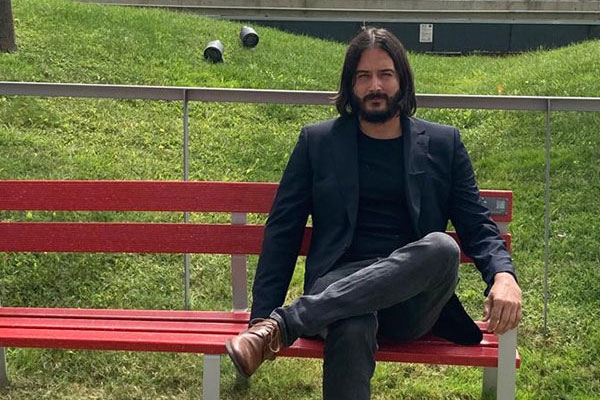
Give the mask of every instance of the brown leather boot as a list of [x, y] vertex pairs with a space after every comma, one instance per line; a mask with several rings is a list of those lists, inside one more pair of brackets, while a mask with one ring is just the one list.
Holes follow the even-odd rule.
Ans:
[[247, 378], [251, 376], [266, 359], [273, 360], [276, 353], [282, 348], [282, 336], [277, 322], [273, 319], [268, 318], [257, 322], [245, 331], [234, 337], [226, 341], [226, 349], [233, 363], [240, 374]]

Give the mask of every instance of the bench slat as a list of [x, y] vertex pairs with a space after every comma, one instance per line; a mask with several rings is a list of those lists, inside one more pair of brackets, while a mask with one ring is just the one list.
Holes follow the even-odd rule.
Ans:
[[217, 182], [195, 181], [191, 182], [173, 181], [82, 181], [75, 180], [64, 181], [29, 181], [9, 180], [0, 182], [0, 209], [5, 210], [91, 211], [148, 211], [233, 212], [267, 213], [273, 200], [277, 187], [277, 183], [247, 182]]
[[263, 237], [263, 226], [253, 225], [200, 224], [128, 223], [46, 223], [9, 222], [0, 224], [0, 251], [11, 252], [93, 252], [144, 253], [202, 253], [225, 254], [260, 254]]
[[2, 317], [0, 320], [0, 328], [46, 329], [65, 330], [93, 330], [131, 332], [162, 332], [226, 334], [235, 335], [247, 328], [245, 323], [205, 322], [200, 321], [194, 322], [154, 321], [97, 319], [93, 319], [39, 318], [14, 318]]
[[[189, 182], [175, 181], [109, 181], [87, 180], [2, 180], [0, 184], [0, 210], [23, 210], [76, 211], [175, 211], [268, 213], [278, 185], [271, 182], [227, 182], [193, 181]], [[492, 217], [498, 222], [510, 222], [512, 218], [512, 192], [501, 190], [481, 190], [480, 195], [488, 201], [494, 199], [506, 199], [506, 208], [493, 213]]]
[[9, 347], [55, 348], [66, 349], [111, 350], [144, 351], [200, 353], [211, 354], [224, 354], [227, 335], [207, 334], [191, 334], [168, 332], [115, 332], [100, 330], [69, 330], [47, 329], [7, 328], [0, 328], [0, 346]]
[[249, 319], [249, 313], [244, 311], [194, 311], [172, 310], [151, 310], [129, 309], [92, 309], [70, 308], [41, 308], [19, 307], [0, 307], [0, 318], [9, 317], [31, 317], [80, 318], [111, 319], [115, 320], [124, 319], [154, 321], [154, 320], [190, 322], [202, 321], [209, 322], [248, 323]]
[[[250, 314], [246, 311], [207, 311], [197, 310], [193, 311], [175, 310], [154, 310], [132, 309], [101, 309], [79, 308], [48, 308], [26, 307], [0, 307], [0, 318], [5, 317], [18, 317], [77, 318], [112, 319], [153, 320], [178, 321], [188, 321], [192, 322], [199, 321], [213, 322], [248, 323]], [[483, 332], [487, 332], [488, 322], [476, 321], [476, 323]]]
[[[174, 223], [109, 223], [89, 222], [85, 223], [41, 222], [0, 222], [0, 251], [9, 252], [91, 252], [114, 253], [186, 253], [219, 254], [259, 254], [262, 246], [264, 226], [260, 225], [196, 224]], [[310, 243], [311, 228], [307, 226], [300, 254], [306, 256]], [[511, 245], [511, 234], [501, 234], [509, 249]], [[461, 253], [461, 262], [471, 262], [472, 260]], [[455, 232], [448, 232], [457, 241]]]
[[[404, 344], [381, 344], [375, 358], [379, 361], [405, 362], [416, 363], [448, 365], [456, 365], [488, 367], [497, 367], [498, 348], [477, 346], [458, 346], [452, 343], [432, 345], [418, 341], [414, 341]], [[281, 355], [292, 357], [309, 358], [322, 358], [322, 346], [320, 342], [314, 340], [302, 339], [298, 339], [292, 346], [281, 351]], [[520, 359], [517, 359], [517, 366], [520, 365]]]

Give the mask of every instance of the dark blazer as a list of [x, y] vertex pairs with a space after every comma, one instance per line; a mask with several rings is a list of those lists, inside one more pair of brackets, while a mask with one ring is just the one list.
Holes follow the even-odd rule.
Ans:
[[[306, 259], [304, 288], [305, 292], [311, 288], [316, 279], [328, 272], [351, 244], [356, 223], [359, 197], [357, 152], [358, 120], [351, 117], [342, 117], [303, 128], [283, 175], [266, 225], [263, 245], [254, 282], [251, 318], [267, 317], [273, 309], [283, 304], [295, 266], [307, 218], [311, 215], [313, 228], [310, 248]], [[473, 258], [489, 288], [493, 282], [494, 274], [503, 271], [515, 274], [510, 257], [496, 225], [491, 219], [489, 211], [481, 202], [470, 160], [456, 128], [432, 123], [414, 118], [402, 118], [407, 202], [413, 227], [419, 238], [435, 231], [444, 232], [450, 220], [457, 232], [464, 252]]]

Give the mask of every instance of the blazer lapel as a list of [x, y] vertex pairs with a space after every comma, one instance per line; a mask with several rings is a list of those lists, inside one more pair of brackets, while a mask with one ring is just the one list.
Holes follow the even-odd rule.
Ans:
[[358, 124], [356, 120], [352, 118], [344, 118], [338, 120], [332, 133], [332, 153], [335, 161], [336, 175], [338, 180], [341, 198], [346, 199], [345, 203], [347, 214], [352, 230], [355, 226], [358, 209], [359, 192], [358, 181], [357, 137], [358, 133]]
[[406, 194], [407, 204], [413, 227], [418, 237], [422, 236], [419, 224], [419, 220], [421, 208], [421, 193], [423, 178], [425, 170], [428, 152], [429, 136], [425, 134], [425, 129], [418, 121], [412, 118], [402, 118], [402, 124], [403, 134], [405, 137], [404, 156], [406, 180]]

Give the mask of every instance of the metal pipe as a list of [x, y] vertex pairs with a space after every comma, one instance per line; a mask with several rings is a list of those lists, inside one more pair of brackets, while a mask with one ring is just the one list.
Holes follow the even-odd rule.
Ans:
[[[94, 98], [137, 99], [175, 101], [190, 101], [279, 104], [332, 105], [331, 99], [336, 92], [316, 91], [242, 89], [187, 87], [172, 87], [59, 83], [13, 82], [0, 81], [0, 96], [28, 96]], [[455, 95], [429, 94], [417, 94], [417, 105], [422, 108], [481, 109], [502, 110], [547, 111], [547, 101], [551, 98], [551, 111], [575, 111], [600, 112], [600, 97], [564, 97], [530, 96]]]
[[[187, 90], [184, 90], [183, 111], [183, 180], [188, 182], [189, 178], [189, 103]], [[184, 309], [188, 311], [191, 307], [190, 294], [190, 254], [183, 254], [184, 262]], [[184, 223], [190, 223], [190, 213], [186, 211], [184, 214]]]
[[551, 187], [550, 183], [551, 161], [551, 100], [547, 99], [546, 122], [545, 149], [545, 206], [544, 229], [544, 288], [543, 311], [543, 334], [547, 335], [548, 312], [549, 292], [549, 268], [550, 250], [549, 246], [550, 232], [550, 191]]

